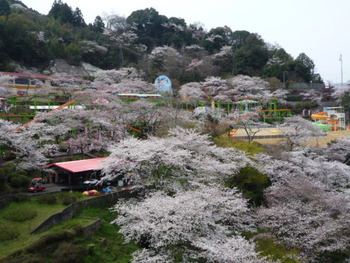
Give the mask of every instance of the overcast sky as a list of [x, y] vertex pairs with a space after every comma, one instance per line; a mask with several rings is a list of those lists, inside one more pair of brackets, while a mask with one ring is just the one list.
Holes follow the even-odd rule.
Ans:
[[[126, 0], [122, 1], [112, 0], [62, 0], [63, 3], [67, 3], [74, 11], [77, 7], [81, 10], [86, 23], [92, 23], [96, 16], [113, 13], [127, 17], [134, 11], [152, 7], [156, 9], [160, 14], [169, 17], [177, 17], [185, 19], [187, 24], [198, 22], [202, 23], [207, 30], [225, 25], [234, 30], [246, 30], [250, 32], [259, 34], [266, 42], [279, 45], [295, 58], [301, 53], [305, 53], [314, 61], [316, 72], [321, 74], [323, 80], [337, 83], [341, 83], [341, 73], [343, 72], [343, 83], [350, 81], [350, 34], [349, 30], [350, 22], [348, 18], [350, 11], [350, 0], [218, 0], [214, 1], [198, 0]], [[24, 4], [42, 14], [47, 15], [54, 1], [46, 0], [21, 0]], [[342, 63], [339, 59], [342, 54]], [[343, 64], [343, 70], [340, 69]]]

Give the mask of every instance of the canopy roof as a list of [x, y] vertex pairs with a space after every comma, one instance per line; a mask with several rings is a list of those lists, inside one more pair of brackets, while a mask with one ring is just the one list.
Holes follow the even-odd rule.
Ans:
[[103, 166], [103, 161], [107, 159], [109, 157], [100, 157], [102, 158], [87, 159], [83, 160], [73, 161], [54, 163], [47, 166], [47, 167], [51, 166], [55, 166], [63, 169], [68, 171], [72, 173], [84, 172], [86, 171], [97, 170], [101, 170]]

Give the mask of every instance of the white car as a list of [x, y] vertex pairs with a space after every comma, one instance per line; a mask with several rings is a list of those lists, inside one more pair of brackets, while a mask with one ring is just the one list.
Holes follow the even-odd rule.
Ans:
[[86, 185], [95, 185], [100, 181], [96, 179], [89, 179], [91, 180], [84, 181], [83, 184]]

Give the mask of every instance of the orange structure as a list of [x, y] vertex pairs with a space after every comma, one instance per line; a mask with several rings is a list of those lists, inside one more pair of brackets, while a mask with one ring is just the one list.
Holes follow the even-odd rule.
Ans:
[[345, 129], [345, 116], [344, 111], [342, 107], [326, 107], [325, 106], [324, 111], [317, 113], [311, 115], [311, 117], [316, 123], [320, 128], [326, 131], [336, 131], [341, 129]]

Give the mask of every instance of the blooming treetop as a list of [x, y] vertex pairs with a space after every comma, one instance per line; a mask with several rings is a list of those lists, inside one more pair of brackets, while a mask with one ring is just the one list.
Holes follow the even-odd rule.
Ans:
[[118, 203], [114, 208], [121, 216], [112, 222], [122, 226], [120, 231], [125, 237], [127, 242], [134, 240], [145, 249], [134, 254], [134, 262], [159, 262], [173, 262], [177, 250], [182, 249], [182, 262], [187, 262], [192, 258], [204, 258], [211, 262], [223, 263], [234, 262], [266, 262], [262, 259], [258, 259], [257, 254], [254, 250], [254, 245], [239, 235], [236, 231], [248, 230], [251, 226], [250, 224], [253, 220], [248, 210], [246, 201], [233, 189], [211, 185], [207, 186], [203, 185], [194, 191], [181, 191], [172, 196], [159, 192], [152, 194], [140, 202], [136, 203], [131, 200]]
[[234, 149], [230, 148], [220, 148], [213, 145], [208, 139], [208, 135], [200, 135], [194, 131], [181, 128], [175, 128], [170, 131], [169, 137], [160, 138], [152, 137], [143, 141], [132, 138], [127, 139], [109, 148], [111, 153], [102, 172], [108, 177], [113, 177], [116, 170], [125, 170], [132, 171], [140, 176], [133, 180], [147, 179], [147, 183], [155, 184], [159, 184], [163, 187], [172, 187], [172, 183], [178, 183], [182, 180], [188, 180], [188, 177], [196, 178], [196, 181], [201, 181], [224, 180], [225, 176], [233, 174], [246, 165], [249, 161], [245, 154]]
[[[233, 78], [227, 80], [223, 80], [217, 77], [208, 77], [202, 82], [189, 83], [182, 86], [180, 92], [183, 97], [195, 98], [203, 96], [203, 92], [207, 97], [209, 96], [214, 98], [227, 99], [241, 99], [246, 97], [259, 99], [266, 98], [272, 98], [276, 97], [282, 100], [287, 93], [280, 90], [277, 90], [273, 92], [269, 90], [269, 84], [265, 81], [257, 77], [252, 77], [240, 75]], [[191, 88], [193, 90], [191, 93]]]
[[281, 126], [280, 131], [287, 139], [282, 142], [286, 145], [289, 150], [293, 150], [294, 147], [300, 146], [303, 142], [307, 141], [310, 137], [315, 136], [319, 136], [323, 135], [322, 130], [313, 123], [299, 116], [294, 116], [290, 117], [286, 117], [283, 126]]
[[340, 251], [346, 249], [350, 240], [350, 230], [349, 226], [350, 220], [349, 192], [348, 188], [350, 184], [350, 167], [338, 162], [329, 162], [323, 157], [308, 150], [282, 154], [278, 160], [264, 155], [255, 156], [260, 170], [269, 176], [272, 182], [272, 186], [268, 188], [265, 194], [267, 206], [259, 209], [257, 218], [261, 227], [269, 229], [282, 241], [289, 245], [299, 248], [311, 258], [325, 251]]
[[43, 133], [43, 124], [39, 123], [35, 123], [29, 128], [24, 128], [19, 132], [15, 131], [19, 126], [5, 120], [0, 119], [0, 144], [9, 146], [16, 155], [17, 169], [23, 169], [27, 170], [34, 169], [46, 164], [48, 160], [46, 156], [53, 154], [57, 152], [58, 148], [57, 144], [52, 143], [50, 144], [44, 143], [48, 141], [53, 141], [54, 136], [57, 134], [55, 129], [49, 129]]

